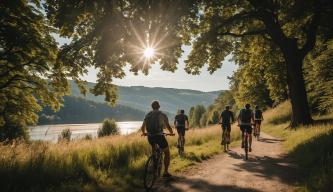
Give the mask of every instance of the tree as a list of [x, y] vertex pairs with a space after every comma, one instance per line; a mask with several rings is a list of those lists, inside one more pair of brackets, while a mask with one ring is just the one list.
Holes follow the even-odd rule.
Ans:
[[328, 26], [325, 19], [332, 18], [332, 6], [331, 2], [322, 0], [302, 1], [298, 0], [282, 1], [247, 0], [239, 1], [228, 1], [207, 1], [203, 2], [203, 14], [199, 17], [198, 27], [195, 26], [194, 34], [196, 38], [193, 45], [193, 49], [187, 61], [186, 67], [188, 72], [196, 74], [203, 65], [208, 61], [208, 69], [213, 72], [220, 67], [225, 56], [240, 48], [239, 45], [245, 40], [254, 36], [260, 36], [274, 43], [282, 54], [286, 67], [289, 92], [289, 96], [291, 100], [293, 113], [291, 126], [296, 126], [300, 124], [310, 124], [312, 120], [309, 110], [305, 86], [302, 69], [304, 59], [314, 47], [318, 36], [331, 30], [331, 26]]
[[1, 1], [0, 6], [0, 90], [0, 141], [22, 137], [26, 138], [26, 125], [37, 123], [38, 117], [36, 113], [43, 107], [47, 105], [56, 110], [60, 108], [62, 96], [68, 93], [68, 86], [66, 76], [71, 69], [70, 65], [65, 65], [61, 62], [57, 62], [57, 45], [51, 34], [54, 30], [45, 19], [41, 11], [41, 6], [39, 1]]
[[305, 64], [306, 79], [307, 85], [307, 89], [309, 93], [310, 100], [315, 111], [323, 112], [327, 112], [333, 108], [333, 101], [332, 97], [333, 93], [333, 40], [329, 40], [329, 41], [322, 43], [315, 52], [308, 59]]
[[[195, 106], [191, 117], [190, 118], [192, 122], [191, 125], [191, 127], [199, 126], [200, 127], [202, 126], [200, 122], [201, 119], [204, 114], [205, 114], [206, 110], [204, 106], [202, 105], [198, 105], [196, 106]], [[202, 123], [204, 123], [204, 120], [202, 120]]]

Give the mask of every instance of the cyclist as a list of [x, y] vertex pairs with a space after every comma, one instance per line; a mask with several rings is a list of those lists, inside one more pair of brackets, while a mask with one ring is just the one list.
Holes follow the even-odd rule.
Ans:
[[[178, 140], [179, 142], [181, 138], [183, 141], [184, 146], [185, 144], [185, 130], [187, 130], [189, 126], [189, 123], [187, 115], [185, 115], [185, 111], [181, 109], [179, 114], [175, 116], [174, 122], [174, 126], [176, 127], [179, 138]], [[178, 146], [179, 148], [179, 143]]]
[[[231, 127], [231, 123], [234, 122], [234, 116], [232, 112], [230, 110], [230, 106], [226, 106], [224, 111], [220, 114], [219, 121], [221, 123], [222, 129], [222, 138], [221, 145], [224, 145], [224, 150], [225, 152], [229, 150], [230, 138]], [[226, 145], [223, 144], [227, 143], [226, 144]], [[225, 138], [227, 139], [224, 139]]]
[[264, 120], [263, 117], [262, 112], [259, 108], [259, 106], [256, 106], [255, 109], [254, 117], [255, 125], [255, 130], [256, 128], [255, 134], [259, 135], [258, 136], [259, 138], [260, 134], [260, 131], [261, 121]]
[[242, 148], [244, 148], [244, 139], [245, 133], [244, 135], [245, 130], [248, 134], [249, 136], [249, 152], [253, 151], [252, 150], [252, 127], [251, 125], [254, 121], [254, 116], [252, 110], [249, 108], [251, 107], [250, 104], [246, 104], [244, 109], [241, 109], [238, 116], [237, 120], [238, 122], [238, 127], [239, 125], [242, 133]]
[[164, 135], [163, 134], [163, 128], [166, 126], [170, 133], [170, 135], [174, 135], [173, 131], [169, 123], [168, 118], [164, 113], [159, 110], [160, 106], [159, 102], [157, 101], [153, 101], [151, 105], [152, 109], [145, 117], [145, 118], [141, 127], [142, 135], [146, 136], [147, 134], [148, 138], [148, 141], [152, 147], [152, 151], [153, 150], [156, 143], [162, 150], [165, 156], [164, 161], [164, 165], [165, 169], [164, 172], [163, 177], [169, 177], [171, 176], [168, 170], [170, 162], [170, 152], [168, 143]]

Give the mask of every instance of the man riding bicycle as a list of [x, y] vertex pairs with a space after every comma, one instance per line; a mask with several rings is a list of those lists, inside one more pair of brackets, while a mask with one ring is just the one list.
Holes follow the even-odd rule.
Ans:
[[254, 121], [254, 115], [251, 109], [250, 108], [250, 104], [246, 104], [244, 109], [241, 109], [238, 116], [237, 120], [238, 122], [238, 126], [239, 126], [242, 133], [242, 148], [244, 148], [244, 140], [245, 134], [243, 133], [247, 132], [249, 136], [249, 152], [253, 151], [252, 150], [252, 124]]
[[229, 149], [230, 139], [231, 126], [231, 123], [234, 122], [234, 116], [232, 112], [230, 110], [230, 106], [226, 106], [224, 111], [220, 114], [219, 121], [221, 123], [222, 129], [222, 139], [221, 144], [224, 145], [224, 150], [226, 153]]
[[[183, 147], [185, 144], [185, 130], [187, 130], [189, 126], [189, 123], [188, 118], [185, 114], [185, 112], [184, 110], [180, 110], [180, 114], [176, 115], [174, 121], [174, 126], [176, 127], [179, 138], [178, 141], [182, 140], [183, 142]], [[178, 142], [178, 147], [180, 147], [179, 144]]]
[[259, 108], [259, 106], [256, 106], [255, 109], [254, 117], [255, 127], [256, 131], [255, 129], [254, 134], [258, 134], [254, 136], [258, 136], [259, 139], [260, 133], [260, 128], [262, 120], [264, 120], [263, 117], [262, 112]]
[[148, 113], [145, 117], [145, 118], [141, 127], [142, 135], [146, 136], [147, 134], [148, 138], [148, 141], [152, 147], [153, 152], [154, 151], [154, 147], [156, 143], [162, 150], [165, 156], [164, 161], [164, 165], [165, 169], [164, 172], [163, 177], [169, 177], [171, 176], [168, 170], [170, 162], [170, 152], [167, 140], [163, 134], [163, 128], [166, 126], [170, 133], [170, 135], [174, 135], [173, 131], [169, 123], [168, 118], [164, 113], [159, 110], [160, 106], [159, 102], [157, 101], [153, 101], [151, 105], [151, 106], [153, 110]]

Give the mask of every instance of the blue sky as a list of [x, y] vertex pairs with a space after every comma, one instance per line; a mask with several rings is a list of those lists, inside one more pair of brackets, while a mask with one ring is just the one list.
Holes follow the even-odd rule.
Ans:
[[[182, 56], [179, 60], [178, 70], [173, 73], [161, 70], [158, 64], [153, 64], [148, 76], [141, 74], [135, 75], [126, 68], [126, 77], [122, 79], [115, 79], [114, 82], [116, 85], [127, 86], [135, 86], [158, 87], [175, 88], [184, 89], [188, 89], [204, 91], [209, 91], [224, 90], [229, 89], [229, 82], [227, 77], [232, 75], [237, 68], [237, 67], [234, 63], [229, 61], [230, 57], [226, 59], [223, 63], [222, 68], [217, 70], [216, 72], [211, 75], [207, 71], [204, 67], [200, 75], [193, 75], [187, 74], [184, 70], [184, 61], [189, 53], [190, 51], [190, 47], [183, 47], [184, 52]], [[97, 70], [93, 68], [90, 68], [88, 74], [82, 78], [90, 82], [96, 82], [97, 77], [96, 76]], [[58, 41], [60, 45], [69, 42], [69, 39], [60, 38], [59, 36], [55, 35], [56, 40]]]

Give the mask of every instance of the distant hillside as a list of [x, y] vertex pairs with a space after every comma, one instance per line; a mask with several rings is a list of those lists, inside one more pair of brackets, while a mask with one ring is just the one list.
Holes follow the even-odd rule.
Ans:
[[144, 116], [144, 112], [136, 109], [121, 105], [119, 105], [112, 107], [104, 103], [99, 103], [88, 100], [81, 98], [69, 96], [65, 96], [64, 99], [64, 105], [59, 111], [55, 113], [51, 109], [47, 107], [43, 111], [39, 113], [39, 124], [50, 124], [73, 123], [98, 123], [102, 122], [106, 118], [113, 118], [119, 121], [129, 121], [142, 120]]
[[[155, 87], [157, 88], [152, 88], [140, 86], [135, 86], [129, 87], [119, 86], [118, 89], [119, 98], [118, 103], [120, 105], [128, 106], [142, 111], [146, 111], [150, 110], [150, 105], [151, 101], [155, 100], [159, 100], [161, 104], [161, 109], [172, 114], [175, 114], [177, 109], [184, 109], [188, 111], [190, 107], [198, 104], [202, 104], [205, 106], [212, 104], [218, 95], [222, 91], [205, 92], [183, 89], [163, 88]], [[97, 102], [104, 102], [104, 96], [100, 96], [96, 97], [90, 93], [84, 98]], [[85, 97], [80, 94], [78, 87], [72, 82], [72, 96]], [[90, 88], [94, 86], [94, 83], [88, 83], [88, 87]]]

